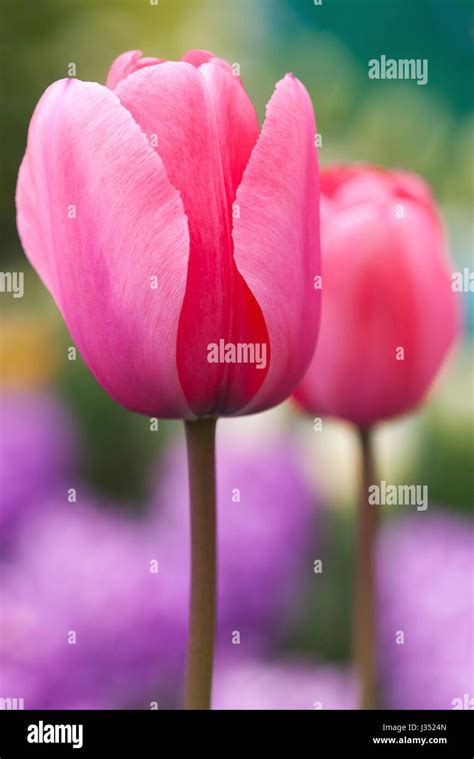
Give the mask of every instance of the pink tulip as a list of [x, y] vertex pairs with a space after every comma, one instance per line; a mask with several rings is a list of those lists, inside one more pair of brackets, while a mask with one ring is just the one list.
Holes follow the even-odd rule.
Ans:
[[322, 289], [323, 299], [321, 327], [317, 348], [308, 371], [295, 394], [296, 400], [311, 413], [340, 417], [366, 428], [376, 421], [406, 412], [422, 401], [459, 330], [459, 312], [451, 281], [442, 228], [435, 204], [427, 186], [419, 177], [404, 171], [388, 171], [364, 165], [332, 166], [321, 173], [321, 208], [323, 271]]
[[[312, 285], [319, 272], [318, 175], [314, 118], [310, 99], [303, 85], [289, 73], [276, 86], [260, 133], [252, 102], [229, 64], [203, 51], [191, 51], [179, 63], [140, 57], [140, 50], [122, 54], [112, 65], [106, 86], [74, 79], [57, 80], [44, 93], [33, 114], [17, 189], [18, 227], [26, 253], [53, 296], [77, 346], [93, 374], [111, 396], [127, 408], [148, 415], [191, 419], [204, 415], [244, 414], [262, 410], [283, 401], [302, 378], [314, 350], [319, 318], [319, 294]], [[209, 345], [218, 345], [218, 353], [210, 353]]]

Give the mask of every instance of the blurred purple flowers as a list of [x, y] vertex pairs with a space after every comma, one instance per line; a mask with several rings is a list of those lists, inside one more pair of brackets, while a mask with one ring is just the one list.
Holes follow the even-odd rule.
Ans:
[[[266, 647], [284, 627], [301, 599], [304, 575], [311, 576], [312, 566], [309, 552], [317, 546], [315, 497], [301, 475], [295, 440], [274, 437], [252, 444], [249, 440], [239, 441], [229, 436], [227, 422], [221, 422], [217, 463], [218, 515], [218, 635], [221, 646], [231, 647], [232, 632], [239, 632], [241, 649], [258, 646], [260, 637], [264, 635]], [[161, 556], [164, 571], [170, 571], [180, 589], [176, 596], [180, 604], [187, 595], [189, 572], [189, 553], [185, 549], [189, 542], [189, 502], [186, 477], [186, 463], [184, 445], [173, 447], [164, 459], [156, 492], [155, 543]], [[175, 611], [182, 615], [182, 608]], [[271, 636], [266, 635], [271, 627]]]
[[[183, 445], [172, 445], [153, 473], [150, 510], [145, 518], [128, 518], [92, 496], [77, 474], [77, 440], [70, 418], [54, 395], [3, 396], [1, 454], [0, 698], [23, 698], [25, 708], [163, 708], [179, 706], [184, 660], [188, 594], [188, 502]], [[301, 473], [297, 443], [288, 434], [251, 439], [228, 436], [226, 422], [221, 423], [218, 466], [219, 630], [214, 709], [308, 709], [355, 708], [354, 681], [349, 670], [294, 658], [281, 650], [280, 641], [296, 619], [320, 544], [322, 515], [313, 492]], [[456, 708], [474, 695], [472, 671], [472, 527], [459, 518], [436, 513], [395, 520], [382, 530], [379, 548], [379, 615], [383, 706], [390, 708]], [[68, 502], [68, 489], [76, 488], [77, 502]]]
[[71, 477], [77, 465], [76, 460], [77, 449], [73, 424], [65, 409], [53, 395], [42, 392], [21, 393], [7, 392], [3, 389], [0, 395], [0, 416], [2, 428], [0, 439], [0, 529], [2, 539], [7, 529], [11, 531], [16, 523], [24, 521], [27, 510], [36, 508], [39, 500], [49, 493], [64, 486], [67, 480], [71, 484]]
[[243, 661], [236, 665], [224, 665], [218, 672], [214, 688], [213, 709], [262, 710], [308, 710], [331, 709], [355, 709], [357, 701], [355, 683], [350, 673], [331, 666], [315, 666], [305, 661], [270, 664], [254, 660]]
[[[165, 456], [149, 515], [144, 519], [128, 519], [97, 503], [74, 478], [78, 502], [68, 502], [68, 477], [73, 477], [73, 467], [60, 466], [57, 479], [49, 477], [23, 503], [34, 501], [35, 508], [26, 519], [19, 494], [14, 502], [21, 527], [2, 566], [0, 637], [0, 698], [24, 698], [25, 708], [107, 708], [148, 707], [155, 700], [161, 706], [176, 706], [180, 694], [175, 689], [184, 665], [188, 588], [187, 517], [188, 499], [184, 476], [184, 449], [178, 445]], [[314, 544], [315, 497], [302, 478], [290, 442], [269, 439], [263, 451], [239, 449], [224, 440], [218, 463], [220, 500], [219, 547], [221, 567], [220, 608], [221, 650], [234, 659], [253, 651], [271, 626], [271, 641], [297, 599], [293, 589], [300, 586], [297, 573], [305, 571], [305, 549]], [[67, 449], [62, 445], [69, 428], [68, 423], [60, 424], [60, 408], [49, 401], [37, 413], [50, 436], [49, 457], [44, 469], [53, 471]], [[11, 411], [10, 426], [25, 424], [22, 407], [17, 416]], [[8, 476], [17, 474], [10, 469], [3, 472], [9, 489]], [[4, 521], [4, 537], [9, 534]]]
[[403, 709], [445, 709], [462, 708], [459, 703], [467, 703], [474, 695], [474, 643], [472, 635], [474, 603], [474, 532], [471, 524], [464, 519], [440, 514], [423, 514], [401, 520], [385, 529], [379, 546], [380, 604], [379, 615], [381, 622], [380, 647], [380, 660], [385, 686], [385, 703], [388, 708]]
[[155, 696], [154, 687], [157, 682], [167, 683], [176, 665], [176, 652], [173, 643], [177, 629], [161, 577], [152, 571], [154, 559], [142, 527], [131, 520], [107, 513], [86, 497], [86, 501], [60, 507], [57, 501], [45, 505], [42, 515], [28, 523], [17, 545], [16, 558], [1, 590], [3, 599], [8, 599], [1, 627], [1, 672], [7, 674], [7, 682], [2, 684], [2, 692], [19, 693], [25, 700], [25, 708], [75, 708], [82, 704], [90, 708], [132, 707], [145, 695]]

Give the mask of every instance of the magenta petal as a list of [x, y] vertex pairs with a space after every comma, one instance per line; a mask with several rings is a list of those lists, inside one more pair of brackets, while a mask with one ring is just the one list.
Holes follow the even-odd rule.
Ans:
[[260, 137], [254, 149], [237, 193], [237, 203], [240, 209], [240, 218], [235, 219], [233, 233], [236, 265], [262, 310], [269, 335], [272, 358], [269, 371], [259, 391], [244, 410], [248, 413], [275, 405], [288, 397], [305, 372], [314, 351], [319, 322], [320, 290], [314, 288], [315, 278], [320, 272], [319, 221], [319, 187], [317, 154], [314, 142], [316, 130], [311, 102], [303, 85], [291, 75], [287, 75], [277, 86], [267, 108], [266, 117]]
[[120, 83], [116, 91], [122, 103], [131, 113], [161, 157], [173, 185], [179, 189], [188, 219], [190, 238], [190, 255], [187, 282], [178, 338], [178, 366], [180, 379], [188, 401], [196, 413], [233, 413], [244, 406], [256, 392], [264, 380], [264, 373], [253, 366], [208, 363], [208, 345], [222, 340], [236, 342], [265, 342], [267, 337], [265, 325], [259, 306], [238, 273], [233, 260], [232, 218], [235, 195], [258, 135], [258, 125], [254, 109], [238, 78], [213, 59], [196, 67], [187, 62], [168, 62], [139, 72]]

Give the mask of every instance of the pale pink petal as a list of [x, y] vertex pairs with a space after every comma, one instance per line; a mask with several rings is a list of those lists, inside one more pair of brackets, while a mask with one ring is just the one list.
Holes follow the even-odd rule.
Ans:
[[161, 59], [150, 57], [146, 57], [142, 58], [142, 50], [134, 50], [125, 52], [116, 58], [112, 64], [107, 77], [106, 86], [114, 90], [118, 83], [132, 73], [144, 67], [160, 63]]
[[250, 412], [275, 405], [290, 394], [305, 372], [315, 347], [319, 321], [320, 290], [314, 288], [314, 279], [320, 272], [319, 229], [319, 195], [317, 153], [314, 142], [316, 130], [311, 102], [303, 85], [290, 74], [277, 84], [275, 92], [269, 103], [261, 135], [253, 152], [237, 194], [240, 217], [234, 220], [234, 255], [237, 267], [262, 310], [269, 334], [272, 357], [269, 371], [261, 388], [243, 411]]
[[25, 250], [52, 293], [63, 314], [75, 343], [92, 372], [113, 398], [134, 411], [165, 417], [190, 415], [178, 378], [176, 359], [177, 330], [185, 289], [189, 244], [187, 223], [179, 193], [170, 183], [160, 157], [151, 149], [145, 136], [113, 92], [99, 85], [70, 79], [54, 83], [40, 100], [30, 126], [27, 150], [20, 172], [17, 191], [18, 226]]
[[122, 103], [130, 112], [163, 160], [172, 183], [180, 191], [189, 220], [191, 239], [191, 254], [195, 246], [205, 247], [208, 256], [216, 261], [231, 250], [231, 206], [253, 147], [258, 137], [258, 125], [254, 109], [238, 80], [220, 67], [205, 63], [197, 68], [186, 62], [166, 62], [158, 66], [144, 69], [119, 83], [116, 92]]
[[181, 61], [190, 63], [194, 66], [198, 68], [207, 63], [211, 63], [215, 66], [220, 67], [235, 77], [240, 83], [240, 77], [235, 74], [231, 64], [224, 59], [217, 57], [211, 52], [204, 50], [190, 50], [181, 59]]

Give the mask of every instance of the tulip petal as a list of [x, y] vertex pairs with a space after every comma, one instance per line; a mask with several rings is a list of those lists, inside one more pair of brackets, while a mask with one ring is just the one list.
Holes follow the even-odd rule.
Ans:
[[431, 214], [433, 220], [437, 222], [432, 193], [424, 181], [418, 176], [410, 172], [402, 170], [392, 171], [382, 167], [369, 165], [361, 162], [352, 164], [335, 164], [322, 170], [320, 177], [320, 187], [322, 195], [326, 200], [337, 201], [338, 208], [349, 207], [355, 204], [370, 203], [376, 198], [381, 199], [382, 193], [388, 201], [394, 195], [402, 200], [407, 199], [414, 200], [422, 204]]
[[451, 289], [451, 280], [445, 263], [444, 244], [439, 223], [433, 224], [432, 211], [412, 200], [404, 199], [404, 216], [398, 219], [396, 211], [400, 199], [395, 196], [388, 201], [380, 192], [371, 202], [329, 212], [323, 224], [324, 276], [324, 303], [319, 341], [312, 363], [295, 395], [296, 400], [314, 413], [341, 417], [363, 427], [407, 411], [418, 404], [427, 391], [459, 329], [458, 308]]
[[433, 196], [429, 187], [419, 176], [407, 171], [398, 170], [393, 173], [394, 188], [397, 193], [398, 197], [413, 200], [423, 205], [425, 209], [429, 212], [433, 221], [439, 226], [440, 221], [436, 212]]
[[196, 49], [187, 52], [181, 59], [182, 62], [186, 62], [192, 64], [195, 68], [200, 68], [203, 64], [210, 63], [223, 69], [233, 76], [235, 80], [241, 83], [240, 77], [236, 75], [230, 63], [224, 59], [214, 56], [214, 54], [208, 51]]
[[102, 86], [70, 79], [54, 83], [41, 98], [31, 122], [26, 154], [21, 167], [17, 191], [18, 227], [28, 257], [53, 294], [76, 344], [92, 372], [113, 398], [132, 410], [155, 416], [191, 416], [179, 382], [176, 361], [177, 330], [185, 289], [189, 244], [187, 223], [179, 193], [170, 183], [161, 159], [150, 147], [146, 138], [112, 91]]
[[118, 83], [134, 72], [148, 66], [160, 63], [161, 59], [149, 57], [142, 58], [142, 50], [135, 50], [125, 52], [116, 58], [112, 64], [107, 77], [106, 86], [114, 90]]
[[192, 255], [195, 250], [204, 250], [215, 266], [232, 252], [231, 226], [232, 220], [232, 204], [252, 149], [258, 137], [258, 125], [254, 109], [238, 79], [214, 64], [205, 63], [196, 68], [189, 63], [168, 61], [159, 66], [143, 69], [120, 83], [115, 92], [149, 139], [163, 160], [171, 182], [180, 191], [189, 222]]
[[277, 86], [267, 108], [266, 117], [260, 137], [253, 151], [237, 193], [240, 216], [234, 223], [234, 255], [237, 267], [261, 308], [269, 334], [272, 357], [270, 369], [260, 390], [243, 411], [248, 413], [275, 405], [287, 397], [304, 374], [314, 350], [319, 321], [320, 297], [314, 286], [315, 278], [320, 272], [319, 237], [319, 195], [317, 153], [314, 144], [316, 130], [311, 102], [303, 85], [291, 75], [287, 75]]
[[190, 256], [186, 290], [178, 337], [178, 366], [180, 379], [187, 398], [196, 413], [233, 413], [247, 403], [263, 382], [266, 372], [249, 365], [208, 363], [208, 346], [220, 342], [262, 343], [268, 341], [265, 323], [258, 304], [235, 267], [233, 256], [232, 219], [235, 196], [250, 155], [258, 137], [258, 125], [254, 109], [238, 78], [223, 66], [197, 56], [198, 68], [186, 62], [169, 62], [137, 72], [118, 85], [116, 94], [154, 144], [165, 165], [171, 182], [179, 189], [188, 219], [190, 238]]
[[195, 49], [187, 52], [186, 54], [182, 56], [181, 61], [189, 63], [195, 67], [199, 67], [204, 63], [206, 63], [215, 57], [212, 53], [206, 50], [199, 49]]

